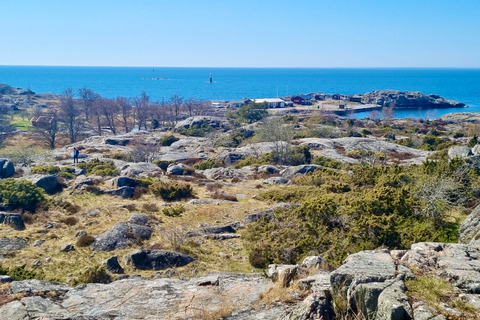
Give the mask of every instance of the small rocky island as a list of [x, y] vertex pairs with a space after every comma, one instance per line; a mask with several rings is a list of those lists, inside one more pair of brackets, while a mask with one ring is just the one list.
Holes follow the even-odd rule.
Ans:
[[[0, 319], [16, 320], [45, 319], [65, 320], [130, 319], [328, 320], [363, 319], [386, 320], [447, 320], [480, 319], [480, 136], [479, 114], [469, 113], [450, 114], [434, 120], [380, 118], [346, 119], [332, 113], [294, 107], [272, 108], [249, 101], [228, 109], [215, 107], [209, 102], [174, 97], [164, 104], [149, 101], [147, 96], [132, 100], [103, 98], [91, 91], [66, 91], [64, 95], [37, 94], [29, 90], [1, 86], [0, 141]], [[461, 105], [435, 96], [393, 91], [374, 91], [356, 99], [381, 106], [453, 105]], [[73, 159], [73, 147], [81, 151], [77, 159]]]

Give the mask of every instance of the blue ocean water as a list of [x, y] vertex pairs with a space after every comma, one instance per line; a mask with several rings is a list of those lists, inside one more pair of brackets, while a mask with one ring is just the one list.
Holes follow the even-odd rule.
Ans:
[[[350, 68], [314, 69], [286, 68], [177, 68], [155, 67], [66, 67], [44, 66], [0, 66], [0, 82], [13, 86], [27, 88], [39, 93], [49, 92], [60, 93], [67, 88], [78, 89], [87, 86], [104, 96], [113, 98], [119, 96], [131, 97], [138, 96], [144, 91], [150, 95], [152, 100], [168, 99], [173, 94], [189, 97], [212, 100], [238, 100], [242, 98], [264, 98], [314, 92], [349, 94], [369, 92], [375, 90], [391, 89], [409, 91], [418, 91], [428, 94], [438, 94], [446, 98], [466, 103], [470, 108], [461, 108], [429, 110], [396, 110], [396, 118], [413, 117], [438, 116], [452, 112], [480, 112], [480, 69], [438, 69], [394, 68], [354, 69]], [[366, 117], [369, 112], [355, 114], [356, 118]], [[214, 83], [207, 82], [212, 72]], [[166, 78], [169, 80], [152, 80], [152, 78]]]

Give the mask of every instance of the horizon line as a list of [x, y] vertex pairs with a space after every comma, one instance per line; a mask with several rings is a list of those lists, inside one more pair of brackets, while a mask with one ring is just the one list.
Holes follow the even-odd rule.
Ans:
[[224, 67], [214, 66], [201, 66], [203, 67], [195, 66], [141, 66], [109, 65], [42, 65], [21, 65], [13, 64], [11, 65], [7, 64], [5, 65], [0, 65], [0, 67], [79, 67], [79, 68], [83, 67], [90, 68], [88, 67], [109, 68], [191, 68], [206, 69], [210, 68], [221, 69], [480, 69], [480, 67], [393, 67], [389, 66], [375, 67], [338, 67], [340, 66], [334, 67], [253, 67], [249, 66], [235, 67], [230, 67], [222, 66]]

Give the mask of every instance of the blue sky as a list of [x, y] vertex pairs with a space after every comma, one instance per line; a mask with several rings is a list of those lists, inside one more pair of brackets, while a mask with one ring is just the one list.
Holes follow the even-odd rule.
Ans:
[[399, 1], [381, 0], [207, 0], [103, 0], [84, 0], [80, 1], [60, 0], [25, 0], [21, 1], [2, 1], [0, 8], [0, 27], [2, 31], [0, 51], [0, 65], [133, 66], [212, 67], [460, 67], [480, 68], [480, 0], [403, 0]]

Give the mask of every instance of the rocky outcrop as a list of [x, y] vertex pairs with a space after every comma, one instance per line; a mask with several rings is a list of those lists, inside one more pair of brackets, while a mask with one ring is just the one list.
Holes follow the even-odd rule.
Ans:
[[29, 280], [12, 283], [10, 294], [18, 294], [20, 300], [7, 303], [0, 307], [0, 317], [11, 320], [56, 319], [74, 319], [81, 320], [114, 319], [119, 320], [142, 319], [156, 319], [160, 320], [181, 319], [204, 319], [210, 315], [228, 316], [228, 320], [253, 319], [274, 320], [289, 307], [285, 305], [266, 307], [252, 307], [260, 301], [259, 296], [264, 294], [273, 287], [272, 282], [259, 274], [250, 275], [240, 274], [219, 273], [185, 280], [163, 278], [151, 280], [140, 278], [127, 279], [106, 284], [89, 284], [75, 287], [34, 280]]
[[133, 198], [135, 190], [135, 188], [127, 186], [124, 186], [116, 189], [104, 190], [102, 193], [106, 194], [111, 195], [117, 196], [123, 199], [126, 199]]
[[272, 177], [262, 181], [263, 184], [272, 185], [286, 185], [291, 183], [291, 180], [287, 179], [289, 178], [281, 177]]
[[137, 269], [146, 270], [148, 269], [153, 270], [160, 270], [168, 268], [176, 267], [180, 267], [185, 265], [195, 260], [195, 259], [185, 254], [173, 251], [163, 250], [136, 250], [124, 256], [124, 263], [127, 265], [131, 265]]
[[20, 214], [16, 213], [14, 213], [0, 212], [0, 224], [6, 224], [11, 225], [14, 229], [19, 230], [23, 230], [25, 229], [25, 225], [23, 220]]
[[290, 203], [284, 203], [282, 202], [266, 210], [250, 214], [242, 220], [242, 222], [247, 223], [251, 223], [263, 218], [269, 220], [273, 218], [273, 214], [275, 210], [287, 209], [292, 210], [300, 206], [300, 204]]
[[163, 174], [162, 170], [157, 166], [151, 163], [139, 162], [141, 163], [124, 163], [117, 167], [121, 173], [122, 176], [126, 176], [135, 178], [136, 177], [152, 177], [159, 176]]
[[214, 180], [229, 179], [234, 179], [234, 178], [242, 180], [251, 179], [254, 177], [253, 173], [242, 169], [226, 168], [220, 167], [222, 168], [215, 168], [204, 170], [203, 171], [199, 170], [198, 172], [202, 173], [206, 178]]
[[21, 178], [23, 179], [32, 182], [32, 183], [41, 188], [48, 194], [53, 194], [61, 191], [62, 189], [59, 183], [58, 182], [57, 176], [53, 175], [47, 175], [36, 174]]
[[469, 147], [465, 146], [452, 146], [448, 151], [448, 155], [450, 159], [459, 158], [466, 158], [473, 155], [471, 150]]
[[16, 172], [15, 169], [14, 164], [9, 160], [4, 158], [0, 158], [0, 178], [5, 179], [3, 178], [8, 178], [14, 176]]
[[382, 90], [378, 91], [374, 91], [363, 95], [361, 101], [364, 104], [375, 104], [388, 107], [393, 106], [396, 108], [418, 108], [422, 107], [435, 108], [442, 108], [465, 107], [465, 104], [451, 100], [449, 100], [434, 94], [426, 95], [420, 92], [414, 92], [390, 90]]
[[348, 137], [329, 139], [321, 138], [304, 138], [296, 140], [302, 145], [308, 145], [312, 153], [327, 157], [334, 160], [344, 163], [357, 163], [366, 158], [358, 159], [348, 156], [351, 151], [383, 152], [389, 159], [395, 159], [396, 162], [406, 164], [420, 164], [424, 162], [427, 157], [432, 152], [412, 148], [393, 143], [383, 140], [372, 138]]
[[427, 242], [423, 242], [412, 245], [410, 250], [401, 258], [401, 263], [410, 269], [415, 268], [432, 271], [440, 277], [447, 280], [460, 290], [472, 294], [480, 294], [480, 247], [463, 244], [451, 244]]
[[0, 252], [6, 252], [11, 251], [20, 250], [28, 246], [28, 244], [26, 240], [22, 238], [18, 237], [16, 237], [12, 239], [4, 237], [5, 238], [0, 238]]
[[480, 245], [480, 204], [472, 211], [462, 223], [459, 228], [459, 241], [462, 243], [470, 243], [473, 245]]
[[210, 126], [217, 129], [223, 129], [226, 131], [230, 129], [230, 126], [227, 120], [224, 118], [209, 116], [193, 116], [195, 117], [190, 117], [184, 120], [177, 123], [175, 129], [183, 128], [186, 129], [190, 128], [192, 126], [199, 126], [197, 127], [206, 126]]
[[103, 263], [109, 272], [110, 272], [118, 274], [122, 274], [124, 273], [124, 269], [119, 264], [117, 256], [113, 256], [103, 261]]
[[147, 225], [148, 217], [135, 214], [127, 221], [117, 224], [107, 231], [97, 236], [91, 246], [94, 251], [109, 251], [128, 248], [129, 241], [133, 241], [139, 239], [145, 240], [149, 239], [153, 231], [151, 227]]
[[[268, 280], [260, 275], [230, 274], [211, 274], [186, 280], [178, 280], [167, 278], [157, 278], [152, 280], [136, 277], [107, 284], [88, 284], [73, 288], [63, 284], [34, 280], [11, 282], [8, 295], [14, 295], [21, 300], [9, 302], [0, 307], [0, 315], [12, 315], [13, 319], [36, 319], [42, 317], [57, 319], [101, 319], [111, 317], [118, 319], [171, 319], [179, 316], [183, 319], [205, 318], [209, 311], [222, 312], [220, 317], [231, 320], [261, 319], [266, 320], [295, 320], [316, 319], [331, 320], [338, 319], [341, 314], [335, 315], [334, 304], [345, 300], [344, 310], [338, 304], [336, 310], [355, 314], [358, 318], [376, 320], [447, 319], [445, 315], [463, 316], [443, 301], [440, 312], [422, 301], [409, 301], [403, 280], [415, 279], [408, 267], [434, 274], [447, 280], [456, 287], [454, 293], [470, 304], [468, 308], [480, 308], [480, 248], [462, 244], [416, 243], [408, 250], [367, 250], [348, 256], [343, 265], [333, 272], [320, 269], [322, 262], [322, 257], [308, 257], [300, 265], [269, 265]], [[152, 269], [157, 270], [184, 265], [192, 262], [193, 258], [177, 252], [161, 250], [137, 250], [125, 256], [123, 261], [139, 269]], [[277, 300], [267, 305], [261, 300], [275, 285], [277, 290], [292, 290], [281, 288], [291, 287], [297, 280], [298, 288], [309, 294], [304, 299], [301, 295], [291, 298], [288, 305]], [[115, 256], [109, 260], [117, 263]]]
[[232, 225], [227, 225], [225, 226], [204, 226], [198, 229], [188, 231], [185, 235], [185, 236], [189, 237], [202, 236], [214, 234], [235, 233], [236, 231], [235, 227]]
[[283, 178], [290, 178], [299, 176], [304, 175], [317, 169], [321, 167], [322, 166], [312, 164], [310, 165], [301, 165], [289, 167], [280, 172]]
[[127, 187], [134, 187], [136, 186], [136, 182], [135, 179], [128, 177], [124, 176], [120, 176], [112, 179], [111, 183], [114, 188]]

